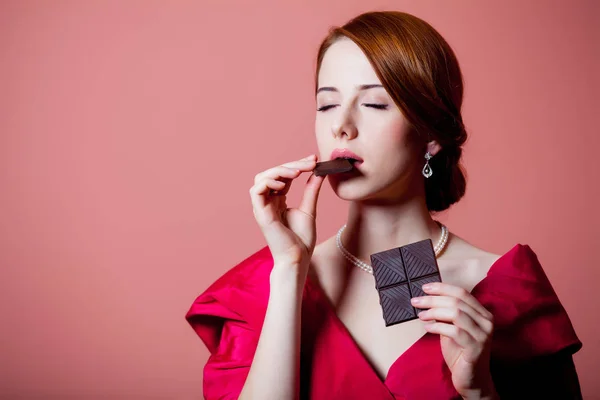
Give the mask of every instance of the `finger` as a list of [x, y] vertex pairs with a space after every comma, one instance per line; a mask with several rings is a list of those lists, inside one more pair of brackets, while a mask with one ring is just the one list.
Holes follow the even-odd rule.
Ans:
[[275, 195], [279, 196], [287, 194], [287, 193], [291, 187], [291, 182], [301, 174], [300, 169], [294, 169], [282, 166], [278, 166], [259, 174], [255, 178], [255, 185], [265, 179], [273, 179], [281, 181], [286, 184], [284, 188], [280, 190], [276, 191], [270, 190], [267, 195]]
[[294, 178], [298, 176], [301, 171], [297, 168], [288, 167], [282, 166], [276, 166], [260, 173], [255, 176], [254, 181], [255, 184], [266, 178], [278, 179], [279, 177], [283, 177]]
[[468, 350], [470, 356], [478, 355], [481, 351], [481, 347], [469, 333], [452, 324], [440, 322], [435, 322], [424, 326], [425, 330], [431, 333], [438, 334], [450, 338], [456, 342], [459, 346], [465, 350]]
[[[253, 206], [262, 208], [266, 206], [266, 198], [259, 199], [257, 196], [272, 195], [281, 196], [285, 196], [291, 187], [291, 181], [297, 177], [303, 171], [311, 171], [315, 165], [316, 156], [313, 154], [303, 159], [284, 164], [262, 172], [256, 175], [254, 179], [254, 184], [250, 190]], [[276, 180], [285, 183], [282, 188], [280, 184], [274, 185], [278, 188], [267, 186], [269, 190], [265, 190], [265, 179]]]
[[492, 319], [493, 315], [481, 305], [477, 299], [469, 292], [463, 288], [456, 286], [440, 282], [434, 282], [423, 286], [423, 290], [428, 294], [444, 295], [457, 298], [463, 301], [482, 315], [488, 319]]
[[280, 177], [286, 177], [290, 178], [295, 177], [299, 174], [300, 170], [296, 168], [294, 168], [283, 166], [278, 166], [273, 168], [272, 168], [259, 174], [255, 177], [256, 181], [255, 183], [265, 178], [277, 179]]
[[294, 161], [283, 164], [282, 165], [282, 166], [290, 168], [296, 168], [305, 170], [310, 170], [310, 166], [314, 166], [316, 164], [316, 160], [314, 158], [311, 158], [307, 159], [295, 161]]
[[460, 299], [454, 297], [438, 295], [428, 295], [430, 296], [416, 297], [411, 299], [411, 304], [417, 308], [422, 309], [429, 309], [440, 308], [453, 309], [465, 313], [476, 322], [481, 329], [488, 334], [491, 334], [493, 329], [493, 322], [485, 316], [482, 315], [469, 305]]
[[315, 160], [308, 159], [306, 160], [299, 160], [280, 165], [261, 172], [255, 175], [254, 182], [257, 183], [265, 177], [275, 177], [276, 175], [275, 170], [280, 171], [284, 168], [295, 169], [302, 171], [311, 171], [314, 167], [316, 163]]
[[291, 182], [301, 174], [299, 173], [311, 171], [315, 168], [315, 161], [309, 161], [289, 163], [290, 167], [284, 165], [275, 167], [256, 175], [255, 178], [255, 184], [266, 178], [279, 179], [286, 183], [285, 189], [276, 193], [274, 192], [270, 192], [271, 195], [275, 194], [277, 195], [286, 194], [291, 188]]
[[266, 197], [263, 195], [271, 190], [283, 190], [286, 185], [285, 183], [274, 179], [270, 179], [266, 178], [261, 181], [255, 185], [250, 189], [250, 194], [253, 206], [256, 208], [264, 208], [266, 205]]
[[325, 179], [325, 176], [316, 176], [313, 172], [308, 178], [300, 204], [299, 209], [303, 212], [313, 216], [316, 219], [317, 204], [320, 190]]
[[488, 334], [482, 330], [480, 326], [473, 320], [469, 314], [457, 308], [432, 308], [428, 310], [423, 311], [418, 314], [419, 319], [426, 321], [433, 321], [451, 323], [464, 330], [480, 343], [485, 343], [488, 338]]

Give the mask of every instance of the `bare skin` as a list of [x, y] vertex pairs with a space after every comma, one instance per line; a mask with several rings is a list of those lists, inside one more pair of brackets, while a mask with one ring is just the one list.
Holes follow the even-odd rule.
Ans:
[[[421, 320], [415, 320], [388, 327], [382, 323], [381, 308], [373, 276], [346, 261], [344, 257], [336, 246], [334, 235], [316, 246], [311, 261], [310, 280], [318, 285], [333, 306], [338, 316], [381, 379], [384, 380], [392, 364], [409, 348], [426, 333]], [[484, 278], [492, 265], [500, 256], [476, 247], [455, 235], [450, 234], [447, 249], [437, 261], [443, 281], [470, 291]]]
[[298, 397], [302, 290], [308, 278], [319, 284], [340, 319], [381, 378], [385, 378], [393, 362], [427, 332], [439, 335], [442, 353], [451, 373], [454, 387], [464, 399], [497, 399], [489, 369], [489, 363], [493, 317], [469, 292], [484, 277], [498, 256], [479, 249], [454, 235], [450, 236], [447, 247], [438, 260], [443, 283], [423, 289], [429, 295], [419, 299], [426, 310], [419, 314], [420, 319], [389, 327], [382, 323], [381, 310], [373, 276], [349, 264], [336, 247], [334, 236], [316, 246], [316, 225], [318, 197], [324, 178], [311, 174], [304, 188], [304, 194], [298, 208], [289, 208], [285, 198], [292, 182], [303, 173], [313, 173], [317, 160], [330, 160], [338, 149], [349, 150], [362, 160], [354, 164], [356, 170], [348, 175], [329, 175], [328, 180], [337, 197], [350, 203], [350, 208], [342, 241], [347, 249], [361, 260], [368, 261], [371, 254], [428, 238], [437, 243], [441, 231], [426, 206], [424, 179], [421, 173], [425, 151], [435, 157], [442, 147], [434, 140], [425, 143], [414, 138], [407, 120], [386, 91], [362, 51], [350, 40], [339, 40], [327, 51], [319, 71], [315, 131], [320, 154], [274, 167], [257, 174], [250, 192], [255, 218], [273, 255], [274, 264], [270, 279], [270, 294], [264, 322], [253, 361], [240, 399], [289, 399]]

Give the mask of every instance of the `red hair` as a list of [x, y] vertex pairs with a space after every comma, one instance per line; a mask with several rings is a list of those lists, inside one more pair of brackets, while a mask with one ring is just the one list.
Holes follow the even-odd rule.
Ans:
[[367, 57], [384, 87], [411, 125], [413, 131], [424, 143], [435, 139], [443, 149], [429, 161], [434, 174], [425, 181], [427, 207], [431, 211], [443, 211], [462, 198], [466, 189], [465, 175], [460, 163], [462, 148], [467, 136], [460, 111], [463, 99], [463, 79], [457, 59], [451, 47], [435, 29], [424, 21], [405, 12], [365, 12], [340, 27], [333, 27], [319, 48], [317, 60], [315, 94], [318, 87], [318, 75], [324, 55], [328, 48], [339, 39], [345, 37], [356, 43]]

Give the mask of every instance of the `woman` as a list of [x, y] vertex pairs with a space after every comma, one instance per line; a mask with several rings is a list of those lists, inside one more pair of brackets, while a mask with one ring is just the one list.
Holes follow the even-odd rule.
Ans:
[[[250, 192], [255, 217], [268, 245], [233, 268], [196, 299], [186, 317], [212, 354], [204, 370], [204, 394], [207, 399], [417, 399], [582, 398], [572, 356], [582, 345], [531, 248], [519, 244], [503, 255], [490, 254], [455, 235], [433, 219], [430, 213], [447, 209], [465, 194], [465, 179], [459, 163], [466, 134], [460, 111], [463, 95], [462, 76], [455, 55], [443, 38], [426, 22], [401, 12], [375, 12], [363, 14], [331, 32], [319, 49], [316, 76], [316, 136], [320, 161], [343, 157], [354, 159], [354, 170], [327, 177], [338, 198], [351, 202], [347, 221], [338, 234], [316, 245], [315, 222], [318, 196], [324, 177], [313, 174], [318, 158], [314, 155], [258, 173]], [[371, 254], [426, 239], [438, 244], [436, 254], [442, 281], [422, 288], [427, 295], [413, 299], [413, 305], [423, 310], [416, 319], [386, 328], [370, 264]], [[285, 195], [293, 181], [304, 172], [310, 173], [299, 208], [288, 208]]]

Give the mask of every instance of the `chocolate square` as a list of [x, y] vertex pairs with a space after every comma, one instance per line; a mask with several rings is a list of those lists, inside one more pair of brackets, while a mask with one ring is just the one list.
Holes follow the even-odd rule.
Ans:
[[383, 316], [387, 327], [388, 326], [407, 320], [414, 319], [414, 310], [410, 302], [411, 294], [407, 284], [398, 285], [379, 290], [380, 298], [380, 302], [383, 312]]
[[441, 282], [441, 278], [431, 239], [427, 239], [400, 247], [377, 253], [371, 255], [371, 263], [377, 289], [379, 293], [380, 301], [386, 326], [390, 326], [417, 318], [418, 309], [414, 308], [410, 302], [410, 298], [427, 295], [420, 289], [424, 284], [434, 282]]
[[353, 168], [353, 162], [348, 159], [341, 158], [337, 158], [329, 161], [317, 162], [314, 171], [315, 176], [323, 176], [331, 174], [335, 174], [345, 172], [350, 172]]
[[400, 254], [399, 248], [393, 249], [371, 255], [371, 261], [377, 289], [395, 284], [396, 283], [407, 282], [407, 277], [406, 272], [402, 258]]
[[428, 283], [437, 282], [441, 282], [440, 276], [439, 274], [435, 274], [428, 277], [421, 278], [413, 281], [411, 281], [410, 287], [411, 297], [416, 297], [427, 296], [427, 294], [422, 290], [422, 286]]

